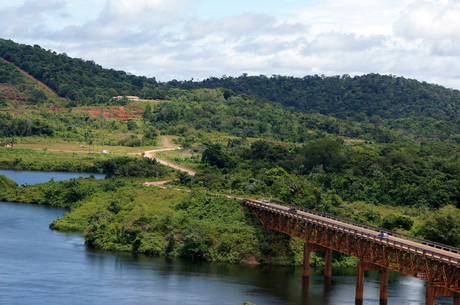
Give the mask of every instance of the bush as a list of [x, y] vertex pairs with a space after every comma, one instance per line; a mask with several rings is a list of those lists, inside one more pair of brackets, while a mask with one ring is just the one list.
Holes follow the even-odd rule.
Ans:
[[450, 205], [445, 207], [444, 207], [437, 211], [430, 213], [430, 216], [423, 221], [417, 230], [417, 234], [423, 238], [435, 241], [456, 247], [460, 247], [460, 210]]
[[412, 227], [414, 222], [409, 216], [390, 213], [391, 214], [389, 214], [383, 218], [382, 227], [390, 230], [399, 229], [410, 230]]
[[3, 175], [0, 175], [0, 191], [12, 188], [14, 188], [18, 187], [18, 184], [14, 181]]

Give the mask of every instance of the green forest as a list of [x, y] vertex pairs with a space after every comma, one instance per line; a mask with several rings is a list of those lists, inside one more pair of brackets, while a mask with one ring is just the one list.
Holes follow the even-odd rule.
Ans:
[[[270, 198], [460, 247], [460, 92], [440, 86], [396, 76], [372, 74], [360, 76], [307, 76], [300, 78], [275, 75], [210, 78], [202, 81], [170, 81], [162, 84], [153, 79], [104, 68], [91, 61], [74, 58], [35, 46], [20, 45], [8, 40], [0, 40], [0, 56], [11, 63], [0, 62], [0, 144], [0, 168], [6, 169], [104, 172], [107, 176], [106, 180], [83, 179], [61, 182], [50, 182], [34, 186], [18, 186], [4, 178], [0, 178], [0, 199], [15, 202], [27, 202], [69, 208], [71, 212], [51, 224], [52, 229], [84, 232], [87, 244], [98, 248], [230, 262], [255, 261], [262, 263], [293, 265], [300, 263], [302, 242], [288, 236], [265, 230], [253, 215], [237, 201], [216, 195], [234, 195], [250, 198]], [[127, 147], [138, 153], [156, 148], [167, 135], [181, 150], [164, 155], [168, 161], [193, 168], [195, 177], [163, 166], [154, 159], [128, 155]], [[90, 113], [90, 106], [105, 111], [121, 108], [131, 116], [121, 118]], [[86, 152], [70, 153], [49, 151], [47, 145], [61, 147], [68, 145], [90, 147]], [[145, 181], [158, 178], [175, 180], [170, 182], [171, 189], [159, 189], [141, 185]], [[47, 85], [57, 93], [59, 97], [47, 93], [15, 68], [20, 68]], [[117, 153], [105, 155], [93, 152], [95, 144], [118, 149]], [[335, 253], [335, 265], [348, 265], [353, 261]], [[135, 95], [144, 100], [134, 101], [112, 99], [117, 96]], [[322, 264], [320, 255], [313, 260], [314, 264]]]

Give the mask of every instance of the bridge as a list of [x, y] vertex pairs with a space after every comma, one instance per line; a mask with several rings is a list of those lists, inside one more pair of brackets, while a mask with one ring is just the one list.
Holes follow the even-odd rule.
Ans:
[[[434, 305], [436, 296], [453, 297], [454, 305], [460, 305], [460, 249], [373, 226], [274, 200], [268, 203], [255, 200], [243, 199], [244, 204], [248, 206], [266, 228], [285, 233], [305, 240], [304, 253], [303, 276], [309, 278], [310, 268], [310, 252], [315, 251], [325, 251], [325, 266], [324, 277], [331, 278], [332, 251], [336, 251], [359, 258], [356, 275], [356, 303], [361, 304], [363, 299], [364, 281], [364, 270], [380, 270], [380, 301], [386, 304], [388, 297], [388, 269], [420, 279], [428, 283], [426, 287], [426, 305]], [[388, 238], [378, 237], [381, 232], [388, 233]]]

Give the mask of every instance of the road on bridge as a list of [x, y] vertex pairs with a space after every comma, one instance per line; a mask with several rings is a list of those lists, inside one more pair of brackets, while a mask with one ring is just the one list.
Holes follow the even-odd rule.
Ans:
[[356, 234], [361, 237], [368, 236], [373, 237], [377, 240], [383, 241], [388, 240], [388, 243], [393, 244], [393, 243], [402, 245], [402, 249], [408, 250], [411, 248], [417, 248], [417, 252], [420, 254], [431, 252], [437, 254], [433, 258], [449, 263], [449, 258], [453, 258], [460, 263], [460, 254], [412, 241], [390, 235], [387, 238], [377, 237], [380, 232], [356, 226], [339, 221], [299, 210], [297, 210], [295, 214], [289, 211], [290, 208], [283, 205], [272, 203], [263, 203], [262, 201], [252, 200], [259, 203], [269, 209], [272, 207], [283, 210], [287, 213], [292, 213], [294, 216], [307, 217], [313, 222], [325, 224], [331, 228], [338, 229], [347, 233]]

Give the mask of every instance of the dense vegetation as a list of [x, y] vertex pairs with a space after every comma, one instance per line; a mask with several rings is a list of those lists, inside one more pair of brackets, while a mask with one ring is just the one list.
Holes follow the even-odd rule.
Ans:
[[[291, 107], [313, 113], [318, 113], [338, 118], [382, 125], [387, 120], [395, 120], [411, 118], [421, 121], [428, 118], [427, 124], [447, 125], [446, 132], [455, 127], [450, 133], [458, 133], [460, 92], [424, 82], [398, 77], [374, 74], [352, 77], [347, 75], [328, 77], [315, 75], [298, 78], [275, 75], [271, 77], [262, 76], [250, 76], [211, 78], [199, 82], [193, 81], [171, 81], [165, 84], [157, 83], [154, 78], [138, 77], [125, 72], [105, 69], [91, 61], [70, 58], [66, 55], [44, 50], [38, 46], [28, 46], [0, 39], [0, 57], [10, 61], [49, 86], [62, 97], [66, 97], [75, 102], [68, 105], [98, 103], [109, 100], [115, 95], [135, 95], [149, 99], [169, 99], [175, 96], [177, 88], [189, 90], [207, 88], [225, 88], [223, 97], [227, 99], [232, 95], [246, 94], [262, 100], [269, 100], [287, 107]], [[410, 125], [413, 121], [401, 123]]]
[[163, 133], [182, 136], [184, 143], [192, 143], [200, 131], [209, 132], [216, 131], [239, 137], [265, 138], [280, 141], [303, 143], [309, 140], [323, 138], [330, 134], [341, 137], [352, 137], [386, 143], [402, 138], [411, 140], [403, 128], [391, 129], [391, 126], [378, 125], [370, 123], [350, 122], [318, 114], [311, 114], [284, 108], [278, 104], [263, 100], [259, 100], [246, 95], [235, 96], [224, 98], [225, 90], [217, 90], [201, 89], [193, 92], [185, 91], [177, 92], [170, 102], [164, 102], [156, 105], [152, 112], [145, 115], [152, 125]]
[[[180, 128], [190, 128], [222, 131], [236, 136], [255, 137], [300, 142], [312, 139], [308, 134], [307, 129], [319, 130], [338, 135], [385, 143], [389, 143], [402, 138], [416, 140], [460, 142], [460, 92], [424, 82], [398, 77], [374, 74], [352, 77], [345, 75], [341, 77], [307, 76], [300, 78], [280, 76], [250, 76], [211, 78], [199, 82], [191, 81], [173, 81], [159, 84], [154, 78], [138, 77], [125, 72], [104, 69], [93, 62], [73, 58], [34, 46], [20, 45], [8, 40], [0, 40], [0, 56], [10, 61], [49, 86], [67, 100], [65, 106], [70, 107], [92, 104], [111, 103], [118, 104], [127, 101], [111, 100], [114, 95], [135, 95], [148, 99], [165, 99], [173, 101], [171, 105], [164, 104], [153, 109], [156, 115], [143, 118], [156, 122], [156, 127], [172, 134], [183, 134]], [[191, 125], [194, 119], [200, 123]]]
[[168, 83], [175, 87], [185, 89], [216, 88], [224, 88], [232, 90], [229, 94], [246, 94], [258, 98], [277, 102], [285, 106], [345, 119], [353, 119], [362, 120], [376, 116], [374, 119], [396, 119], [417, 116], [432, 117], [436, 119], [458, 119], [459, 114], [460, 92], [456, 90], [447, 89], [441, 86], [390, 75], [371, 74], [352, 77], [348, 75], [327, 77], [317, 75], [300, 78], [276, 75], [270, 77], [262, 76], [248, 76], [244, 74], [239, 77], [224, 77], [220, 78], [212, 77], [199, 82], [189, 81], [182, 82], [172, 81]]
[[[307, 76], [303, 78], [253, 76], [211, 78], [198, 83], [194, 81], [158, 83], [152, 78], [138, 77], [125, 72], [104, 69], [93, 62], [70, 58], [65, 55], [0, 39], [0, 55], [47, 84], [66, 100], [61, 102], [67, 109], [55, 112], [43, 108], [44, 97], [32, 100], [40, 107], [33, 109], [11, 100], [1, 99], [3, 108], [10, 107], [6, 113], [0, 113], [0, 144], [15, 146], [21, 137], [55, 138], [69, 143], [86, 143], [90, 145], [102, 140], [104, 145], [153, 146], [159, 133], [178, 136], [175, 143], [189, 150], [191, 156], [174, 155], [173, 161], [188, 162], [199, 172], [193, 178], [184, 173], [177, 173], [176, 187], [194, 189], [191, 194], [143, 187], [132, 183], [146, 177], [168, 177], [173, 173], [150, 159], [106, 156], [57, 155], [44, 151], [19, 150], [11, 148], [0, 149], [0, 168], [105, 172], [108, 177], [105, 181], [76, 180], [18, 187], [1, 178], [0, 200], [28, 202], [71, 208], [71, 213], [52, 223], [54, 229], [84, 231], [87, 243], [98, 248], [234, 262], [255, 260], [260, 262], [295, 264], [300, 262], [301, 242], [284, 235], [263, 230], [253, 216], [234, 200], [206, 195], [204, 191], [260, 198], [275, 198], [298, 205], [401, 231], [460, 247], [460, 116], [460, 92], [400, 77], [372, 74], [352, 78], [346, 75], [341, 77]], [[137, 102], [143, 110], [143, 116], [125, 121], [88, 116], [77, 106], [108, 103], [129, 103], [110, 99], [116, 95], [133, 95], [153, 99], [167, 99], [161, 102]], [[16, 93], [34, 97], [34, 89], [27, 87], [12, 64], [0, 65], [0, 88], [22, 88]], [[213, 132], [226, 140], [213, 141], [210, 136]], [[126, 137], [116, 137], [123, 132]]]
[[[158, 134], [157, 130], [150, 125], [143, 124], [134, 120], [126, 121], [111, 118], [102, 120], [101, 117], [89, 116], [83, 112], [71, 111], [66, 111], [54, 112], [49, 110], [24, 108], [16, 113], [6, 112], [4, 113], [0, 112], [0, 146], [7, 144], [15, 144], [18, 140], [18, 138], [36, 136], [62, 139], [64, 142], [73, 143], [73, 142], [92, 145], [105, 143], [103, 145], [115, 146], [119, 145], [132, 147], [149, 146], [153, 146], [157, 145], [157, 138]], [[123, 138], [117, 137], [117, 134], [128, 134], [132, 135]], [[5, 138], [2, 142], [1, 138]]]
[[[452, 223], [450, 230], [460, 229], [460, 183], [459, 150], [457, 146], [444, 143], [434, 144], [423, 143], [419, 145], [399, 143], [375, 146], [365, 145], [343, 146], [333, 139], [323, 139], [310, 142], [302, 147], [276, 145], [263, 141], [256, 141], [249, 146], [240, 144], [241, 140], [229, 140], [226, 147], [218, 143], [208, 145], [201, 158], [203, 165], [198, 174], [193, 178], [193, 182], [216, 192], [236, 194], [243, 196], [273, 197], [286, 202], [388, 228], [395, 229], [434, 240], [442, 240], [449, 245], [460, 246], [460, 239], [456, 233], [446, 235], [444, 223]], [[357, 202], [365, 203], [370, 210], [357, 211], [349, 206]], [[183, 174], [178, 182], [189, 186], [190, 178]], [[397, 212], [389, 214], [383, 211], [387, 206], [398, 207]]]
[[115, 156], [104, 154], [75, 154], [50, 152], [27, 149], [0, 148], [0, 168], [5, 169], [48, 171], [88, 172], [97, 173], [105, 173], [109, 178], [114, 177], [124, 177], [141, 178], [156, 177], [165, 178], [171, 175], [170, 169], [156, 162], [155, 159], [125, 156]]
[[38, 85], [34, 81], [29, 79], [17, 70], [16, 66], [14, 64], [3, 62], [5, 61], [0, 60], [0, 106], [6, 106], [6, 99], [15, 99], [27, 102], [42, 102], [46, 100], [50, 97], [50, 93], [45, 91]]
[[[427, 144], [415, 145], [399, 143], [377, 146], [365, 145], [343, 146], [332, 139], [323, 139], [310, 142], [304, 146], [282, 146], [263, 141], [256, 141], [249, 146], [235, 145], [235, 140], [229, 141], [227, 147], [223, 147], [219, 144], [209, 144], [201, 159], [204, 164], [202, 174], [198, 175], [203, 183], [218, 190], [238, 190], [247, 194], [259, 194], [270, 193], [284, 199], [297, 202], [309, 207], [320, 204], [311, 191], [319, 187], [325, 191], [331, 191], [345, 201], [365, 201], [370, 203], [400, 206], [417, 206], [429, 208], [438, 208], [448, 205], [460, 206], [460, 166], [458, 162], [460, 155], [458, 147], [448, 144]], [[299, 183], [299, 190], [290, 190], [289, 184]], [[206, 173], [215, 173], [215, 176], [206, 178]]]
[[162, 98], [161, 90], [153, 90], [151, 87], [157, 84], [154, 78], [139, 77], [122, 71], [116, 71], [112, 69], [104, 69], [93, 61], [80, 59], [75, 59], [68, 57], [65, 53], [59, 54], [50, 50], [49, 51], [42, 49], [39, 45], [32, 46], [17, 44], [12, 41], [0, 39], [0, 57], [14, 64], [44, 83], [56, 92], [60, 96], [75, 101], [68, 105], [76, 105], [76, 102], [83, 104], [88, 104], [100, 102], [119, 95], [137, 95], [147, 98]]
[[0, 190], [5, 190], [13, 188], [15, 188], [18, 186], [16, 182], [3, 175], [0, 175]]
[[[302, 253], [303, 241], [278, 232], [265, 230], [250, 210], [242, 207], [238, 201], [218, 196], [207, 195], [201, 191], [195, 191], [190, 194], [142, 186], [138, 183], [131, 183], [115, 178], [99, 181], [89, 178], [56, 182], [52, 181], [34, 186], [23, 186], [5, 190], [0, 189], [0, 199], [16, 202], [26, 202], [71, 208], [71, 212], [49, 225], [54, 229], [83, 232], [88, 245], [107, 250], [134, 251], [150, 254], [230, 262], [258, 262], [290, 265], [302, 263]], [[314, 255], [313, 263], [318, 264], [323, 260], [320, 255]], [[342, 260], [342, 266], [348, 262]], [[342, 258], [338, 253], [336, 258]], [[335, 258], [334, 263], [339, 264]]]

